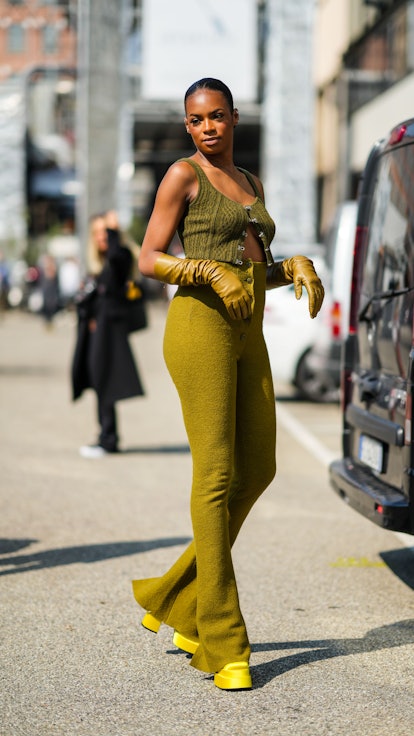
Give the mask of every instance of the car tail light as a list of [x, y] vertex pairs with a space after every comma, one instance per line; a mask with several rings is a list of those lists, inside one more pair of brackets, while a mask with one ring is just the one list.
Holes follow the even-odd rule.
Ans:
[[407, 127], [406, 125], [401, 125], [393, 129], [391, 133], [388, 141], [388, 145], [394, 145], [400, 142], [406, 133]]
[[341, 325], [341, 314], [342, 312], [340, 303], [337, 301], [333, 301], [331, 308], [331, 335], [334, 340], [340, 340], [342, 336], [341, 333], [342, 332]]
[[362, 268], [365, 252], [365, 247], [368, 229], [365, 227], [358, 226], [356, 229], [354, 248], [353, 266], [351, 286], [351, 301], [350, 310], [349, 333], [352, 334], [356, 334], [358, 322], [358, 312], [362, 273]]

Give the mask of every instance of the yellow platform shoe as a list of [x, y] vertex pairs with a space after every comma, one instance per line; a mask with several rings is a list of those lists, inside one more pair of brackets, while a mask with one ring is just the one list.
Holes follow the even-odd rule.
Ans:
[[[180, 633], [174, 630], [173, 640], [173, 644], [182, 650], [190, 654], [194, 654], [199, 644], [198, 641], [180, 634]], [[147, 612], [141, 620], [141, 625], [148, 630], [154, 633], [158, 632], [162, 623], [150, 613], [152, 612]]]
[[148, 630], [154, 633], [157, 633], [162, 623], [157, 619], [148, 611], [144, 616], [141, 621], [141, 625]]
[[218, 688], [226, 690], [252, 689], [252, 682], [248, 663], [244, 661], [241, 662], [237, 662], [229, 663], [214, 675], [214, 683]]
[[175, 646], [186, 652], [190, 654], [194, 654], [199, 646], [199, 642], [189, 637], [183, 636], [179, 632], [175, 631], [173, 637], [173, 642]]

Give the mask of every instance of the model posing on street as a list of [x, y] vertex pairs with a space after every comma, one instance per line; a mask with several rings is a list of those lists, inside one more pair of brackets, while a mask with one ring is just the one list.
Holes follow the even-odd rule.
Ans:
[[[217, 79], [205, 78], [191, 85], [185, 96], [185, 125], [197, 151], [189, 158], [176, 161], [167, 172], [159, 188], [142, 247], [139, 263], [142, 274], [179, 286], [169, 308], [164, 340], [164, 358], [180, 397], [193, 463], [191, 510], [194, 541], [162, 577], [133, 581], [135, 599], [147, 611], [141, 623], [155, 633], [162, 622], [174, 628], [173, 642], [192, 655], [191, 664], [202, 672], [214, 673], [214, 684], [221, 689], [248, 689], [252, 686], [249, 668], [250, 645], [240, 606], [230, 550], [250, 509], [274, 478], [276, 429], [274, 392], [266, 347], [262, 332], [265, 289], [294, 283], [298, 299], [304, 285], [308, 293], [310, 315], [315, 318], [323, 301], [324, 290], [310, 260], [301, 256], [274, 263], [269, 246], [275, 234], [274, 223], [265, 207], [262, 184], [255, 176], [235, 166], [233, 159], [233, 133], [240, 119], [229, 88]], [[182, 259], [167, 255], [167, 250], [177, 230], [186, 256]]]

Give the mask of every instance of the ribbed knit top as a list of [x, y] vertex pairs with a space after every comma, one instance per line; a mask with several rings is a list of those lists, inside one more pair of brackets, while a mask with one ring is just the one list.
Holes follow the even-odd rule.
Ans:
[[250, 205], [244, 205], [227, 197], [216, 189], [211, 183], [201, 167], [192, 159], [184, 158], [179, 160], [189, 163], [195, 171], [198, 181], [198, 192], [195, 198], [187, 207], [178, 227], [178, 232], [186, 257], [196, 259], [211, 259], [241, 265], [243, 261], [244, 244], [249, 224], [253, 224], [256, 229], [258, 237], [263, 246], [267, 264], [271, 265], [274, 261], [269, 247], [275, 233], [275, 225], [266, 208], [251, 174], [246, 170], [238, 168], [246, 177], [254, 190], [256, 198]]

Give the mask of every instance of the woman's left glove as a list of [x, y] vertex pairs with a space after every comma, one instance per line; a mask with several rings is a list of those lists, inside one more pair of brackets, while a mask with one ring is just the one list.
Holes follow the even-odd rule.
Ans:
[[322, 305], [324, 297], [324, 287], [314, 268], [313, 263], [310, 259], [304, 256], [295, 256], [275, 263], [267, 268], [266, 287], [269, 289], [293, 283], [295, 291], [296, 298], [300, 299], [302, 295], [302, 287], [304, 286], [308, 292], [309, 304], [309, 310], [311, 318], [316, 317]]

